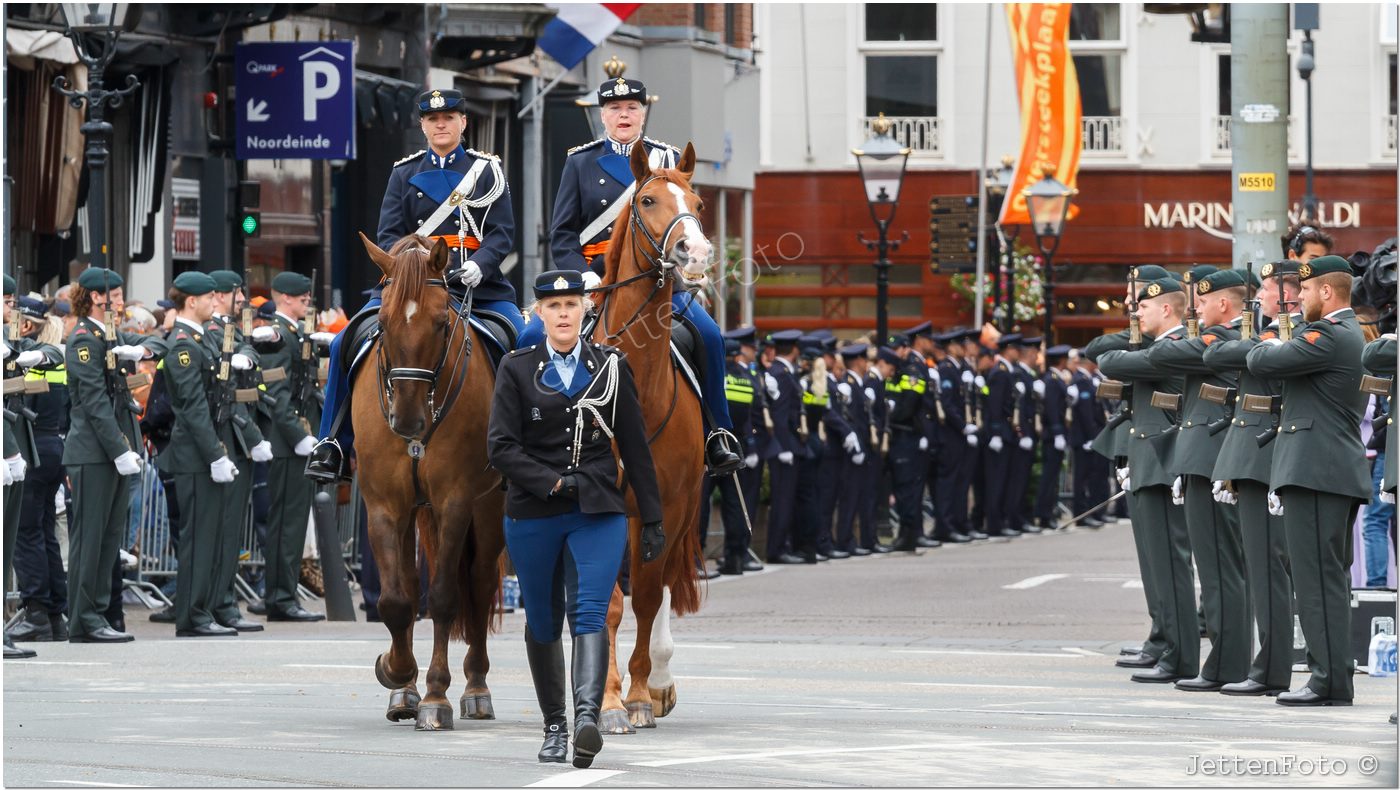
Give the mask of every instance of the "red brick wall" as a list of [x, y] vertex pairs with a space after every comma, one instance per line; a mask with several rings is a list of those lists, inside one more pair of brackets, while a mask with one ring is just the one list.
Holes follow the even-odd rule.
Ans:
[[673, 26], [688, 27], [694, 25], [694, 4], [686, 3], [648, 3], [641, 6], [629, 20], [630, 23], [640, 26]]
[[[703, 10], [704, 29], [723, 38], [725, 34], [725, 4], [718, 3], [691, 4], [687, 3], [648, 3], [639, 8], [629, 20], [631, 24], [642, 26], [694, 27], [697, 5]], [[753, 16], [751, 3], [734, 4], [735, 31], [734, 36], [734, 46], [743, 49], [751, 48]]]

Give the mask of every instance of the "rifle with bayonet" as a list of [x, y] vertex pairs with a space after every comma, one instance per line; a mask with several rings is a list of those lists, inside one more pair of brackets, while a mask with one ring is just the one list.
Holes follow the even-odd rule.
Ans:
[[231, 421], [239, 428], [247, 427], [247, 419], [238, 412], [235, 405], [238, 401], [237, 394], [237, 384], [234, 380], [232, 364], [232, 358], [235, 352], [235, 328], [232, 322], [224, 323], [221, 318], [214, 318], [221, 326], [222, 333], [221, 356], [215, 384], [210, 393], [213, 400], [211, 411], [215, 427], [222, 427]]
[[[1256, 436], [1257, 445], [1262, 448], [1275, 439], [1281, 427], [1282, 396], [1246, 395], [1244, 405], [1245, 410], [1254, 413], [1266, 413], [1272, 415], [1272, 424], [1268, 429]], [[1285, 343], [1291, 342], [1293, 335], [1292, 323], [1284, 296], [1284, 270], [1281, 265], [1274, 269], [1278, 280], [1278, 308], [1277, 319], [1279, 327], [1279, 340]]]
[[[1112, 431], [1132, 418], [1132, 384], [1113, 380], [1105, 380], [1100, 383], [1095, 396], [1101, 400], [1118, 400], [1121, 404], [1120, 409], [1110, 417], [1106, 424], [1106, 429]], [[1129, 340], [1128, 347], [1130, 351], [1140, 350], [1143, 343], [1143, 337], [1138, 310], [1139, 305], [1137, 296], [1139, 280], [1139, 272], [1137, 267], [1132, 267], [1128, 274], [1128, 293], [1125, 307], [1128, 313], [1129, 327]]]
[[131, 393], [132, 386], [140, 386], [146, 384], [148, 377], [144, 374], [135, 374], [128, 376], [121, 368], [114, 351], [119, 342], [115, 321], [111, 305], [109, 287], [103, 307], [103, 320], [105, 348], [104, 371], [107, 393], [116, 407], [125, 408], [133, 414], [139, 415], [144, 409]]
[[1188, 271], [1183, 274], [1183, 290], [1187, 293], [1186, 306], [1185, 329], [1187, 339], [1196, 339], [1200, 337], [1200, 323], [1195, 298], [1196, 294], [1193, 282], [1192, 273]]
[[1249, 340], [1254, 337], [1260, 306], [1257, 293], [1254, 288], [1253, 284], [1252, 261], [1247, 261], [1246, 266], [1246, 297], [1244, 303], [1244, 308], [1240, 331], [1240, 340]]

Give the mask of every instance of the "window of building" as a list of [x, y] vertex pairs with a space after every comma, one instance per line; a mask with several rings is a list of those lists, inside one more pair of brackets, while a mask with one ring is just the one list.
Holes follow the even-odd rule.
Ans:
[[736, 46], [738, 31], [738, 13], [737, 15], [738, 4], [731, 2], [724, 5], [724, 27], [725, 43], [729, 46]]
[[[1232, 114], [1231, 103], [1232, 99], [1231, 84], [1231, 55], [1226, 52], [1217, 55], [1218, 69], [1217, 93], [1218, 98], [1216, 115], [1228, 117]], [[1290, 55], [1288, 67], [1290, 84], [1292, 80], [1299, 79], [1292, 67], [1292, 55]], [[1292, 92], [1290, 89], [1288, 97], [1288, 106], [1285, 108], [1291, 116], [1291, 106]]]
[[1074, 53], [1073, 59], [1077, 73], [1081, 98], [1082, 114], [1087, 117], [1121, 116], [1121, 94], [1122, 55], [1117, 53], [1092, 54], [1086, 53]]
[[1114, 157], [1126, 154], [1123, 113], [1123, 78], [1126, 49], [1123, 38], [1121, 6], [1117, 4], [1073, 4], [1070, 17], [1069, 46], [1077, 74], [1083, 115], [1081, 143], [1082, 151], [1089, 155]]
[[1092, 3], [1077, 3], [1072, 5], [1069, 36], [1070, 41], [1117, 41], [1121, 39], [1120, 4]]
[[907, 116], [930, 117], [937, 116], [937, 58], [933, 56], [880, 55], [866, 57], [866, 115], [873, 117], [882, 112], [887, 116]]
[[1389, 90], [1388, 99], [1388, 114], [1393, 116], [1397, 114], [1397, 54], [1390, 54], [1388, 57], [1388, 67], [1387, 71], [1388, 75]]
[[706, 4], [697, 3], [693, 5], [693, 26], [703, 31], [706, 27]]
[[937, 40], [936, 3], [869, 3], [864, 6], [865, 14], [865, 37], [867, 41], [887, 41], [891, 42], [924, 41], [929, 42]]

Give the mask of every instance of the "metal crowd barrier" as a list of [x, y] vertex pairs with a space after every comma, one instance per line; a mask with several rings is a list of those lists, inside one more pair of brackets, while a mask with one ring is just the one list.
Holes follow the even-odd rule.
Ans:
[[132, 507], [137, 517], [134, 546], [137, 550], [136, 579], [124, 579], [124, 589], [129, 589], [151, 610], [171, 605], [171, 601], [162, 591], [160, 585], [152, 580], [167, 581], [175, 576], [177, 562], [175, 552], [170, 542], [170, 527], [167, 504], [167, 494], [154, 465], [149, 463], [144, 466], [138, 480], [139, 496], [133, 497]]

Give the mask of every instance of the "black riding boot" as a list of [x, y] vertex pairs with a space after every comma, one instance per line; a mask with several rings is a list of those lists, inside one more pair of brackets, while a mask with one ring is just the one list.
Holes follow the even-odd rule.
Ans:
[[609, 648], [608, 635], [604, 629], [597, 632], [573, 637], [572, 675], [574, 704], [574, 748], [573, 767], [578, 768], [588, 768], [603, 745], [602, 733], [598, 726], [598, 719], [608, 675]]
[[538, 702], [544, 721], [544, 741], [538, 756], [539, 762], [562, 763], [566, 761], [568, 749], [567, 711], [565, 693], [565, 678], [562, 639], [542, 645], [533, 639], [527, 625], [525, 633], [526, 653]]
[[351, 479], [345, 472], [343, 453], [337, 441], [331, 437], [319, 441], [313, 448], [308, 458], [304, 476], [321, 483], [331, 484], [343, 481], [347, 482]]
[[48, 611], [38, 606], [30, 606], [25, 608], [25, 617], [7, 631], [7, 635], [15, 642], [38, 641], [52, 641], [52, 628]]
[[722, 429], [711, 432], [707, 437], [705, 445], [706, 453], [706, 461], [710, 477], [720, 477], [732, 474], [743, 467], [743, 459], [738, 453], [738, 441], [731, 432]]

